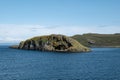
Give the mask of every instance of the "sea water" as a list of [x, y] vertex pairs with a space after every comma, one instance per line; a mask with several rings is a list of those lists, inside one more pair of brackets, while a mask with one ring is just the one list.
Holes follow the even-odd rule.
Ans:
[[120, 80], [120, 48], [92, 48], [92, 52], [84, 53], [64, 53], [50, 52], [46, 52], [36, 51], [26, 50], [10, 49], [9, 46], [0, 46], [0, 80]]

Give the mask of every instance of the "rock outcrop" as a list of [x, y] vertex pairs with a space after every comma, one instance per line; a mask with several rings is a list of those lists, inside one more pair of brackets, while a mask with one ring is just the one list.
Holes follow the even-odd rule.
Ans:
[[86, 52], [90, 51], [90, 49], [84, 46], [77, 41], [69, 37], [63, 35], [59, 35], [51, 34], [53, 35], [41, 36], [36, 37], [29, 39], [28, 39], [25, 41], [21, 41], [19, 45], [20, 46], [14, 46], [12, 47], [11, 45], [11, 48], [25, 49], [30, 50], [35, 50], [46, 51], [50, 51], [65, 52]]

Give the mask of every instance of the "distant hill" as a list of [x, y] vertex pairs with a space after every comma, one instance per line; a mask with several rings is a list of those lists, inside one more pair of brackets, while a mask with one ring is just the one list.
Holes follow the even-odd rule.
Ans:
[[85, 46], [90, 47], [120, 47], [120, 33], [112, 34], [99, 34], [87, 33], [89, 34], [77, 35], [72, 36], [72, 38], [77, 40], [79, 42]]

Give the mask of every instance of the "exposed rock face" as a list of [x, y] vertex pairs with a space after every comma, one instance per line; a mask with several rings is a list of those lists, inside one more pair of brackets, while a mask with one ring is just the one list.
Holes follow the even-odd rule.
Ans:
[[[45, 36], [35, 37], [27, 40], [25, 41], [20, 42], [19, 46], [16, 48], [21, 49], [35, 50], [46, 51], [51, 51], [66, 52], [86, 52], [90, 51], [90, 49], [80, 44], [80, 43], [73, 39], [69, 37], [67, 37], [63, 35], [59, 35], [51, 34], [53, 35]], [[14, 46], [13, 48], [15, 48]]]

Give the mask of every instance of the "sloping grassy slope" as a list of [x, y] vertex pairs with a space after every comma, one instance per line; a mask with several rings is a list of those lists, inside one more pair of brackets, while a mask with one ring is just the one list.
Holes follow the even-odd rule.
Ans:
[[89, 47], [120, 47], [120, 34], [85, 34], [81, 35], [75, 35], [71, 37], [77, 40], [78, 41], [82, 43], [80, 44], [82, 44]]

